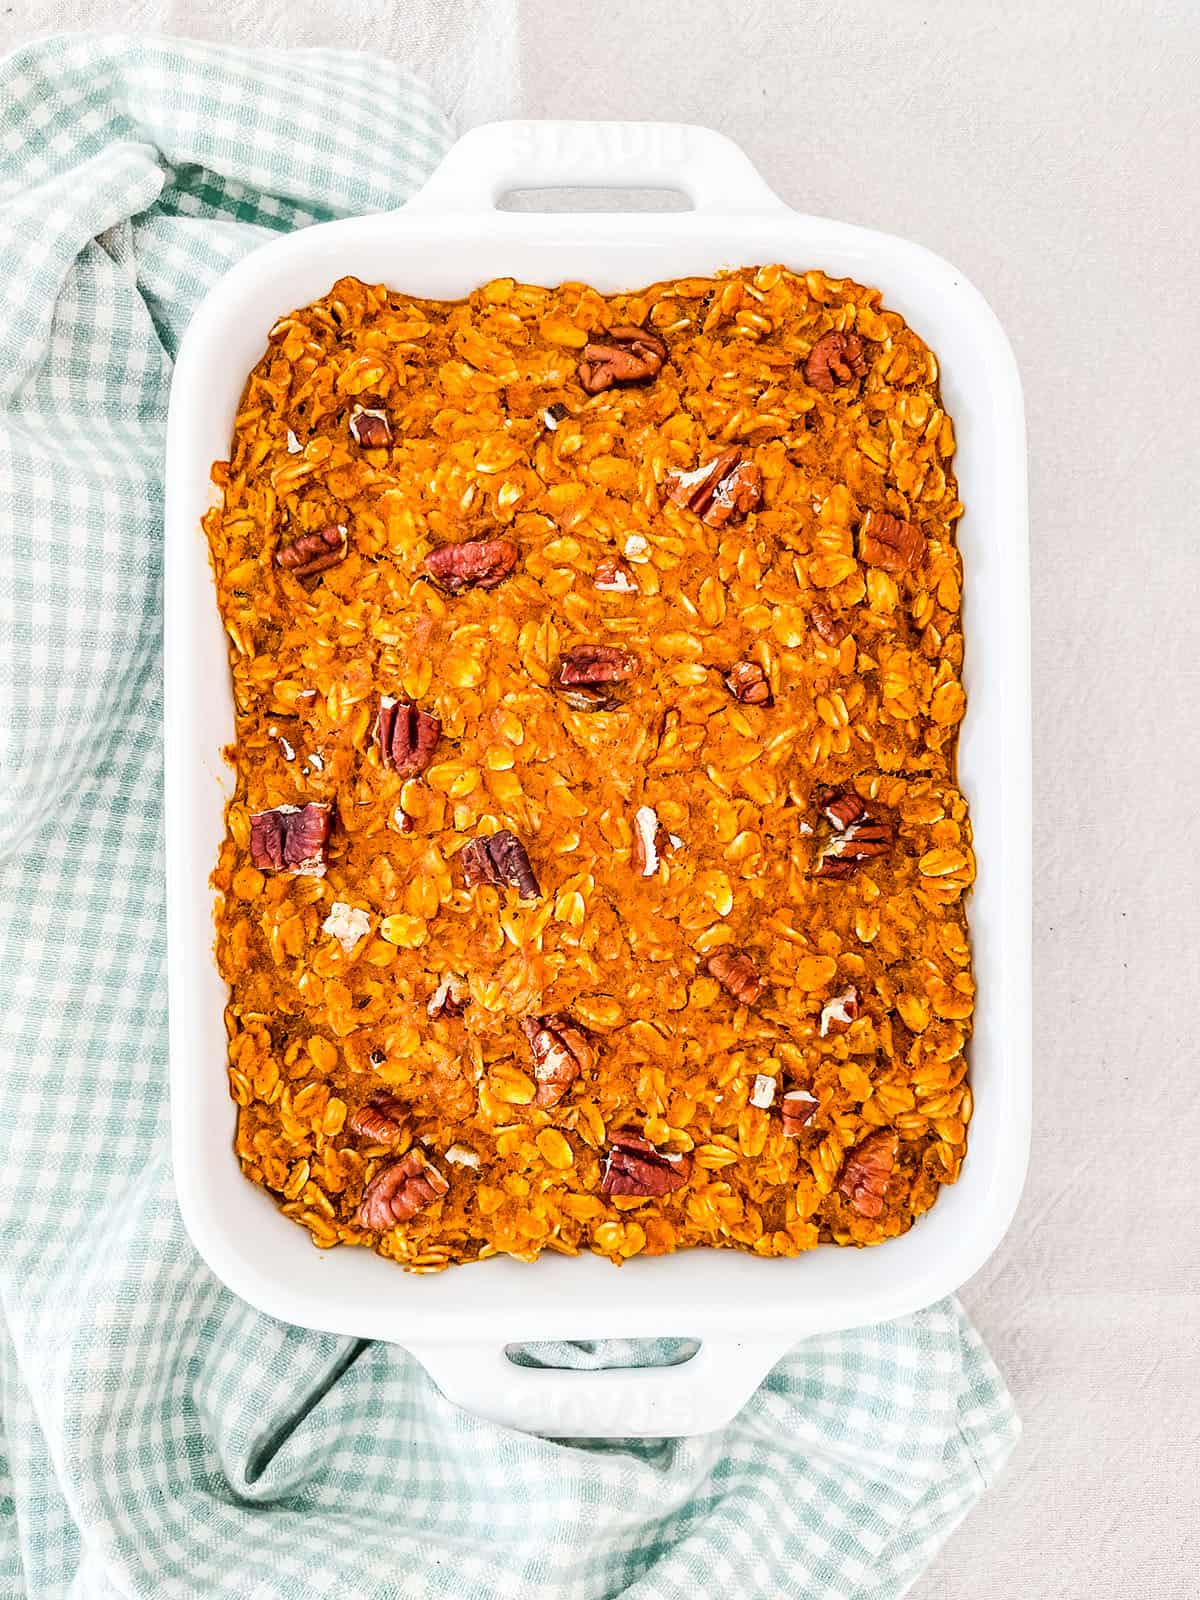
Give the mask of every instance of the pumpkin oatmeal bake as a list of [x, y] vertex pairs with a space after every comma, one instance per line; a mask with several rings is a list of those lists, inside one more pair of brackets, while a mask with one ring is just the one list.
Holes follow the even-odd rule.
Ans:
[[236, 713], [236, 787], [216, 874], [218, 964], [228, 983], [229, 1070], [241, 1167], [322, 1245], [361, 1243], [417, 1271], [485, 1257], [593, 1250], [616, 1260], [704, 1244], [788, 1257], [823, 1242], [868, 1245], [904, 1231], [959, 1174], [972, 1107], [964, 1057], [974, 994], [963, 900], [974, 873], [967, 808], [956, 784], [955, 747], [964, 704], [953, 424], [940, 404], [936, 357], [871, 288], [772, 265], [605, 296], [578, 282], [548, 290], [499, 279], [450, 304], [342, 278], [321, 301], [280, 319], [246, 385], [206, 528], [230, 650]]

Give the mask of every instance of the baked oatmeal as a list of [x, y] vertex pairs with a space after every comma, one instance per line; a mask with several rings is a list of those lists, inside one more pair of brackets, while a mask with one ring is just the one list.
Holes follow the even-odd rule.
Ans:
[[608, 296], [575, 282], [551, 290], [500, 279], [451, 304], [342, 278], [323, 299], [278, 321], [242, 395], [228, 461], [213, 468], [224, 502], [205, 519], [230, 654], [236, 709], [236, 788], [216, 875], [218, 964], [229, 985], [229, 1071], [240, 1163], [321, 1246], [356, 1242], [419, 1271], [494, 1255], [593, 1250], [616, 1260], [704, 1244], [790, 1257], [823, 1241], [864, 1246], [903, 1232], [959, 1174], [972, 1106], [964, 1056], [974, 997], [963, 897], [974, 875], [969, 823], [954, 764], [964, 701], [953, 423], [940, 403], [936, 357], [873, 288], [771, 265]]

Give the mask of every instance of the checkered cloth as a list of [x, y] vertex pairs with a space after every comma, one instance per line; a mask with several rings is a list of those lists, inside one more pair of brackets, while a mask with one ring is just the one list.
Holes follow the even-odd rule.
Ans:
[[[557, 1445], [502, 1430], [451, 1407], [404, 1350], [284, 1327], [243, 1305], [208, 1274], [182, 1231], [168, 1166], [161, 805], [161, 454], [172, 354], [196, 301], [238, 257], [276, 231], [403, 202], [449, 143], [451, 132], [419, 84], [388, 64], [331, 51], [249, 53], [179, 42], [67, 36], [27, 46], [0, 66], [0, 479], [3, 537], [0, 716], [4, 1077], [0, 1145], [0, 1596], [309, 1599], [321, 1596], [591, 1600], [601, 1596], [884, 1597], [901, 1593], [1010, 1454], [1018, 1426], [1001, 1379], [957, 1305], [799, 1346], [724, 1434], [681, 1441]], [[634, 1359], [629, 1347], [538, 1349], [528, 1359], [594, 1364]]]

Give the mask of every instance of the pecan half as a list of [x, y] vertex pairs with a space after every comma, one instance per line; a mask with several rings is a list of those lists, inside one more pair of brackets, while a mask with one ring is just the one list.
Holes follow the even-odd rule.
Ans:
[[763, 994], [765, 986], [753, 962], [744, 952], [726, 947], [716, 951], [706, 962], [707, 971], [741, 1004], [752, 1006]]
[[601, 1192], [606, 1195], [649, 1197], [659, 1197], [678, 1190], [687, 1182], [691, 1169], [690, 1156], [659, 1151], [644, 1138], [629, 1131], [618, 1131], [610, 1134], [610, 1145], [601, 1182]]
[[642, 327], [621, 326], [596, 335], [585, 346], [578, 370], [579, 381], [587, 393], [596, 394], [614, 386], [642, 382], [653, 379], [659, 372], [668, 354], [666, 345], [656, 334]]
[[339, 524], [330, 524], [320, 530], [304, 535], [278, 549], [274, 560], [278, 567], [298, 578], [307, 578], [340, 563], [345, 557], [348, 549], [348, 536], [346, 526]]
[[492, 589], [509, 577], [515, 568], [519, 554], [517, 545], [505, 537], [444, 545], [430, 552], [423, 564], [426, 571], [448, 592], [456, 594], [468, 587]]
[[[352, 1113], [346, 1122], [350, 1132], [371, 1144], [392, 1144], [400, 1135], [404, 1127], [405, 1109], [403, 1102], [385, 1089], [375, 1093]], [[381, 1052], [379, 1063], [374, 1062], [374, 1051], [371, 1058], [373, 1064], [380, 1065], [384, 1059]]]
[[596, 1058], [588, 1038], [569, 1015], [556, 1013], [545, 1016], [521, 1018], [521, 1026], [530, 1045], [537, 1085], [534, 1102], [537, 1107], [548, 1108], [557, 1104], [582, 1072], [590, 1070]]
[[460, 854], [466, 887], [473, 888], [480, 885], [509, 886], [516, 888], [522, 900], [540, 898], [541, 890], [524, 847], [512, 833], [506, 830], [490, 836], [482, 836], [469, 841]]
[[858, 990], [852, 986], [843, 993], [832, 998], [824, 1005], [820, 1014], [819, 1034], [822, 1038], [847, 1032], [860, 1013]]
[[617, 647], [600, 644], [580, 644], [563, 652], [552, 684], [574, 710], [610, 710], [620, 702], [613, 686], [629, 680], [639, 672], [640, 662], [636, 656]]
[[868, 512], [859, 530], [858, 551], [860, 559], [869, 565], [899, 577], [914, 572], [924, 557], [926, 542], [924, 534], [911, 524], [889, 513], [872, 510]]
[[756, 464], [742, 457], [738, 447], [730, 447], [708, 462], [689, 472], [668, 473], [664, 483], [669, 500], [674, 504], [692, 510], [709, 526], [720, 527], [741, 521], [760, 504], [762, 493], [762, 473]]
[[814, 878], [848, 879], [866, 860], [885, 854], [893, 845], [894, 833], [890, 823], [873, 815], [861, 797], [850, 787], [829, 794], [821, 803], [821, 809], [833, 828], [832, 835], [819, 852], [813, 874]]
[[413, 1150], [401, 1159], [382, 1168], [368, 1186], [356, 1217], [359, 1226], [372, 1231], [385, 1231], [396, 1225], [409, 1221], [425, 1206], [448, 1192], [449, 1184], [440, 1171], [426, 1160], [420, 1152]]
[[763, 668], [755, 662], [744, 660], [737, 662], [725, 678], [726, 686], [735, 699], [743, 703], [770, 706], [773, 702], [770, 685]]
[[349, 430], [354, 440], [364, 449], [375, 449], [390, 446], [393, 438], [390, 420], [385, 410], [356, 407], [350, 417]]
[[251, 815], [250, 853], [253, 864], [261, 870], [277, 871], [288, 869], [300, 875], [321, 876], [325, 873], [324, 852], [330, 829], [330, 808], [327, 804], [309, 803], [301, 807], [287, 805]]
[[847, 384], [864, 376], [868, 368], [863, 340], [857, 333], [833, 331], [824, 335], [817, 341], [805, 362], [804, 377], [810, 385], [823, 392], [830, 392], [837, 386]]
[[862, 1216], [873, 1219], [881, 1215], [887, 1188], [895, 1163], [898, 1147], [898, 1136], [891, 1128], [882, 1128], [868, 1135], [847, 1157], [839, 1183], [839, 1190]]
[[792, 1089], [785, 1093], [781, 1101], [782, 1134], [786, 1138], [796, 1138], [811, 1119], [818, 1104], [817, 1098], [806, 1089]]
[[635, 675], [639, 668], [638, 657], [617, 647], [600, 644], [583, 644], [570, 648], [562, 654], [556, 681], [564, 687], [586, 686], [593, 687], [626, 680]]
[[818, 602], [811, 607], [810, 620], [814, 630], [825, 643], [835, 647], [841, 644], [849, 632], [849, 626], [823, 602]]
[[603, 557], [596, 565], [593, 581], [596, 589], [602, 592], [633, 594], [641, 592], [632, 570], [621, 557]]
[[434, 1020], [443, 1016], [454, 1018], [460, 1017], [464, 1013], [470, 998], [469, 984], [466, 979], [457, 974], [447, 973], [427, 1002], [427, 1015]]
[[383, 765], [405, 780], [416, 777], [429, 766], [441, 735], [441, 723], [437, 717], [420, 710], [414, 704], [382, 695], [375, 729], [376, 739]]

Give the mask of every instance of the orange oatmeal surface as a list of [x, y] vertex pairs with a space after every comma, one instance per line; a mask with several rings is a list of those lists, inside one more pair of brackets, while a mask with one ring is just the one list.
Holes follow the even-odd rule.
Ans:
[[903, 1232], [960, 1171], [971, 1107], [964, 1054], [974, 998], [963, 899], [975, 870], [954, 752], [964, 704], [953, 423], [940, 404], [936, 357], [873, 288], [771, 265], [606, 296], [579, 282], [548, 289], [497, 279], [456, 303], [421, 300], [345, 277], [321, 301], [280, 319], [245, 387], [207, 532], [230, 653], [236, 711], [236, 789], [214, 881], [240, 1164], [319, 1244], [362, 1243], [418, 1271], [491, 1255], [594, 1250], [615, 1260], [703, 1244], [790, 1257], [823, 1241], [865, 1245]]

